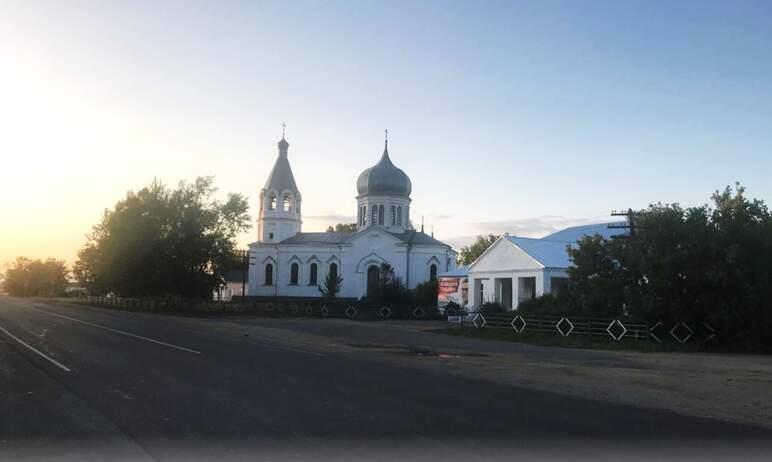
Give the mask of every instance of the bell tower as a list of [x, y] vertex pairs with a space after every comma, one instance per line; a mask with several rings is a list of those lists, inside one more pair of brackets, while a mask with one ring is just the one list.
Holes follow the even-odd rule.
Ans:
[[265, 184], [260, 193], [260, 209], [258, 219], [258, 241], [264, 243], [276, 243], [295, 235], [302, 230], [301, 207], [301, 195], [297, 187], [288, 159], [288, 152], [289, 144], [285, 139], [284, 129], [285, 125], [283, 124], [283, 137], [278, 143], [278, 156]]

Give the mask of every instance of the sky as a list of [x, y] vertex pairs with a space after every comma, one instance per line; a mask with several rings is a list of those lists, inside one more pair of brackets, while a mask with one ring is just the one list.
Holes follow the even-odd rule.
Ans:
[[[713, 191], [739, 180], [752, 198], [772, 199], [772, 3], [735, 1], [534, 1], [526, 2], [382, 1], [178, 1], [4, 1], [0, 18], [0, 265], [20, 255], [36, 258], [54, 257], [73, 262], [92, 225], [128, 191], [140, 189], [156, 178], [169, 184], [213, 174], [222, 193], [239, 192], [247, 195], [255, 218], [258, 196], [275, 159], [282, 123], [286, 123], [290, 162], [303, 197], [304, 231], [321, 231], [333, 223], [356, 221], [356, 177], [381, 157], [384, 129], [388, 129], [390, 158], [412, 178], [412, 220], [457, 247], [477, 234], [491, 232], [538, 236], [568, 225], [606, 220], [611, 209], [642, 208], [658, 201], [688, 206], [705, 204]], [[255, 227], [238, 238], [242, 245], [257, 239]]]

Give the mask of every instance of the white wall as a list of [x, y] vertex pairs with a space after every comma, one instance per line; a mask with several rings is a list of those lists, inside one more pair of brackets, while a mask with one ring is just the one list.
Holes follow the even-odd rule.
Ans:
[[[367, 268], [372, 265], [380, 265], [384, 262], [391, 264], [395, 274], [413, 289], [416, 285], [429, 279], [431, 264], [437, 264], [437, 275], [454, 268], [456, 253], [444, 246], [411, 246], [408, 259], [408, 245], [379, 229], [374, 228], [360, 234], [353, 241], [339, 245], [255, 245], [251, 247], [254, 265], [250, 267], [249, 286], [249, 295], [266, 296], [285, 296], [316, 297], [320, 295], [317, 285], [321, 285], [328, 272], [330, 262], [334, 261], [338, 263], [338, 270], [343, 279], [340, 297], [360, 298], [366, 295], [367, 287]], [[268, 261], [274, 264], [274, 286], [264, 286], [265, 266]], [[299, 264], [299, 285], [289, 285], [292, 261]], [[310, 262], [318, 262], [318, 276], [316, 285], [309, 285]]]
[[[500, 278], [512, 278], [512, 286], [513, 305], [515, 309], [520, 298], [519, 288], [523, 285], [519, 282], [519, 278], [533, 277], [536, 281], [536, 296], [551, 292], [550, 277], [567, 277], [566, 268], [545, 268], [539, 263], [506, 238], [500, 238], [469, 268], [469, 307], [473, 309], [479, 308], [482, 303], [496, 300], [495, 279]], [[483, 292], [481, 300], [479, 293], [479, 284], [483, 284]]]

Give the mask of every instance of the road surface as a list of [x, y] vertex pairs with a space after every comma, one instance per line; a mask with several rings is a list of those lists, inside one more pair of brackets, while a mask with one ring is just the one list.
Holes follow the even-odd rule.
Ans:
[[459, 460], [509, 459], [513, 452], [538, 454], [544, 457], [581, 457], [602, 449], [609, 455], [646, 458], [660, 451], [689, 456], [765, 457], [772, 432], [765, 429], [568, 396], [375, 361], [367, 348], [341, 351], [294, 339], [290, 332], [250, 324], [119, 311], [0, 296], [0, 459], [20, 458], [168, 460], [259, 458], [303, 460], [391, 459], [396, 458]]

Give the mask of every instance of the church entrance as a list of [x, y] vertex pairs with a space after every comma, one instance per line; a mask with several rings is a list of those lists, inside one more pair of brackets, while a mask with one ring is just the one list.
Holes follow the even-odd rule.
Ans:
[[367, 297], [373, 297], [378, 296], [379, 288], [380, 270], [378, 266], [373, 265], [368, 267], [367, 276]]

